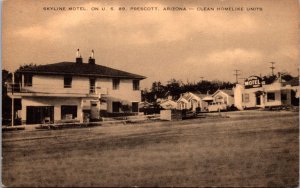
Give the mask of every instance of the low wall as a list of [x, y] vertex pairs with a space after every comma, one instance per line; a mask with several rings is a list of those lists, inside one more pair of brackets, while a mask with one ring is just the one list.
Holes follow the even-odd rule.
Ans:
[[167, 121], [176, 120], [182, 120], [182, 111], [180, 110], [161, 110], [160, 113], [160, 119], [163, 120], [169, 120]]

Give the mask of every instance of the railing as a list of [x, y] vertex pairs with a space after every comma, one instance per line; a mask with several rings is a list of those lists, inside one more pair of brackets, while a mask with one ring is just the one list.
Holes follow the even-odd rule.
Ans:
[[66, 87], [59, 88], [56, 86], [35, 85], [37, 87], [31, 87], [33, 86], [27, 87], [26, 86], [22, 87], [20, 83], [11, 84], [13, 83], [6, 83], [7, 91], [7, 93], [11, 94], [18, 93], [46, 93], [55, 94], [59, 93], [66, 94], [108, 94], [108, 89], [94, 86], [90, 86], [89, 89], [83, 88], [84, 89], [79, 88], [75, 88], [69, 87], [71, 88], [64, 88]]
[[7, 88], [7, 92], [9, 93], [13, 93], [11, 94], [16, 93], [20, 93], [22, 89], [21, 88], [20, 84], [16, 84], [8, 83], [10, 84], [6, 84]]

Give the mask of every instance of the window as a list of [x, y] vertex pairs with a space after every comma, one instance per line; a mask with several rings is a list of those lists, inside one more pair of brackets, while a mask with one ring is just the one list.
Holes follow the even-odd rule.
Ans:
[[275, 93], [267, 93], [267, 100], [268, 102], [272, 102], [275, 101]]
[[139, 90], [139, 80], [133, 80], [133, 90]]
[[95, 79], [94, 78], [90, 78], [90, 93], [95, 93]]
[[64, 120], [74, 119], [77, 118], [77, 106], [67, 105], [62, 105], [61, 108], [61, 119]]
[[32, 75], [24, 75], [24, 86], [28, 86], [26, 87], [31, 86], [32, 86]]
[[248, 103], [249, 101], [249, 94], [247, 93], [246, 92], [243, 96], [243, 102]]
[[281, 99], [282, 101], [286, 101], [287, 99], [287, 94], [286, 93], [282, 93], [281, 95]]
[[118, 79], [113, 79], [113, 90], [118, 90], [120, 85], [120, 80]]
[[65, 76], [64, 79], [64, 88], [71, 88], [72, 86], [72, 77], [68, 76]]

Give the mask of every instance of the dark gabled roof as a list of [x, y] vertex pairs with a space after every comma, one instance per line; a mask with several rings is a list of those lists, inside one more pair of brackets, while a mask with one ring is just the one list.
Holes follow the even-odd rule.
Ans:
[[17, 72], [24, 73], [37, 74], [41, 74], [64, 75], [68, 75], [89, 76], [101, 77], [120, 78], [141, 79], [145, 79], [146, 77], [139, 75], [119, 70], [100, 65], [94, 64], [85, 63], [65, 62], [61, 62], [59, 63], [58, 63], [43, 65], [27, 67], [21, 69]]
[[216, 91], [213, 95], [213, 96], [217, 93], [221, 91], [227, 94], [228, 95], [233, 97], [234, 95], [234, 94], [233, 90], [227, 89], [220, 89]]
[[193, 91], [190, 93], [192, 93], [197, 96], [201, 98], [202, 99], [208, 95], [202, 93], [199, 91]]

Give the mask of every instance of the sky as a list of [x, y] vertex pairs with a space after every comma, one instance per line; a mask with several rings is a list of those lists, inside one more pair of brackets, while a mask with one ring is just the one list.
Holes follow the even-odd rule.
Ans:
[[[95, 52], [96, 63], [102, 65], [142, 75], [147, 77], [140, 86], [150, 88], [152, 81], [160, 81], [164, 83], [173, 78], [185, 82], [197, 82], [202, 79], [208, 80], [235, 81], [234, 70], [238, 68], [241, 79], [253, 75], [265, 75], [271, 73], [270, 62], [275, 62], [275, 71], [288, 72], [295, 76], [298, 74], [299, 52], [299, 6], [297, 0], [253, 0], [249, 1], [237, 0], [193, 0], [181, 1], [177, 0], [167, 1], [121, 0], [117, 1], [109, 0], [89, 1], [25, 0], [7, 0], [2, 2], [3, 6], [2, 25], [2, 68], [13, 72], [21, 65], [32, 63], [40, 65], [68, 61], [75, 61], [76, 50], [79, 48], [84, 61], [86, 63], [92, 48]], [[158, 11], [129, 10], [131, 7], [157, 7]], [[164, 10], [168, 8], [179, 7], [189, 9], [186, 11]], [[68, 10], [69, 7], [84, 7], [85, 10]], [[52, 10], [59, 7], [65, 7], [66, 10]], [[233, 10], [217, 10], [217, 8], [229, 8]], [[125, 11], [120, 11], [118, 7], [125, 7]], [[235, 10], [243, 6], [243, 11]]]

